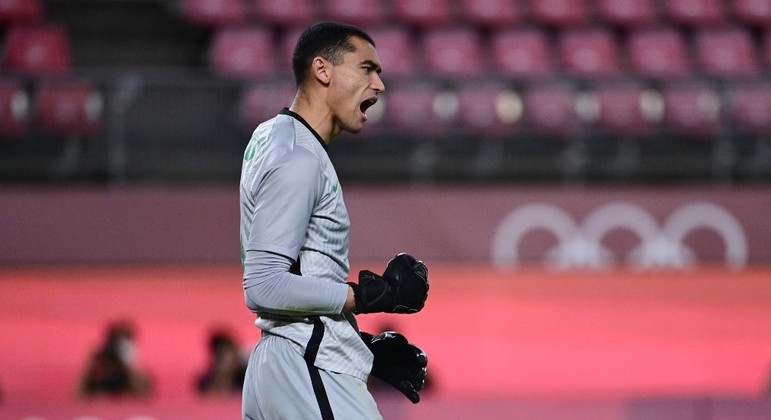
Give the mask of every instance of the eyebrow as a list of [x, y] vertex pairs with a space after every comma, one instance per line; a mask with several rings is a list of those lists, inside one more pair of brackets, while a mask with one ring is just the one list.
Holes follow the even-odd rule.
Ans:
[[380, 66], [374, 61], [367, 59], [360, 62], [360, 65], [362, 65], [370, 67], [375, 69], [377, 73], [381, 73], [382, 70]]

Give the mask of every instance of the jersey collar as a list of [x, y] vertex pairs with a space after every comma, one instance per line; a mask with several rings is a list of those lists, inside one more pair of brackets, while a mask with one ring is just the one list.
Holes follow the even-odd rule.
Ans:
[[287, 115], [292, 117], [296, 119], [304, 125], [316, 138], [325, 150], [327, 149], [328, 145], [323, 140], [320, 136], [307, 122], [307, 121], [298, 114], [285, 107], [278, 113], [280, 114]]

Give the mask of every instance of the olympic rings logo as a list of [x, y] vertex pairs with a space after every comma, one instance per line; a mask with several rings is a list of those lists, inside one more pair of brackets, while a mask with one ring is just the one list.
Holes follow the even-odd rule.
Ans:
[[630, 231], [641, 240], [639, 245], [627, 254], [625, 264], [636, 269], [670, 268], [685, 269], [695, 266], [697, 260], [696, 253], [683, 242], [687, 234], [698, 228], [707, 228], [717, 233], [724, 242], [724, 260], [729, 268], [739, 270], [746, 266], [748, 258], [748, 247], [745, 232], [738, 220], [729, 211], [712, 203], [700, 202], [685, 205], [675, 210], [661, 226], [649, 212], [639, 206], [618, 202], [604, 205], [596, 209], [585, 218], [579, 226], [567, 212], [557, 206], [539, 203], [528, 204], [514, 210], [504, 217], [498, 226], [493, 237], [491, 249], [493, 265], [500, 268], [511, 268], [518, 265], [520, 245], [526, 234], [535, 230], [544, 230], [556, 236], [557, 245], [548, 251], [545, 259], [547, 264], [558, 269], [577, 268], [605, 268], [618, 264], [613, 252], [603, 245], [602, 240], [611, 230], [622, 229]]

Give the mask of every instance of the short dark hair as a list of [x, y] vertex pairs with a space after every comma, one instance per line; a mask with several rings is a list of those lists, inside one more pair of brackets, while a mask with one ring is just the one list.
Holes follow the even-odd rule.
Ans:
[[326, 22], [315, 23], [306, 29], [300, 36], [293, 51], [292, 64], [296, 83], [299, 88], [306, 80], [313, 58], [320, 56], [329, 61], [334, 65], [341, 64], [344, 52], [355, 52], [355, 47], [350, 41], [350, 37], [358, 37], [368, 42], [374, 46], [375, 44], [371, 37], [361, 29], [352, 25], [336, 22]]

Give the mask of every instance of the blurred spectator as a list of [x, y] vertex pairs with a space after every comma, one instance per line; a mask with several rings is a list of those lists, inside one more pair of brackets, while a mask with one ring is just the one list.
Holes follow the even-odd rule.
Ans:
[[198, 376], [196, 383], [196, 388], [199, 393], [213, 395], [233, 393], [240, 393], [242, 389], [247, 365], [247, 361], [239, 351], [237, 343], [227, 331], [217, 330], [211, 334], [208, 342], [209, 360], [206, 367]]
[[98, 349], [91, 354], [87, 362], [86, 368], [80, 382], [78, 391], [80, 396], [91, 396], [106, 395], [110, 396], [129, 395], [139, 396], [148, 394], [151, 389], [150, 377], [138, 368], [137, 363], [134, 327], [130, 322], [120, 321], [109, 325], [104, 341]]

